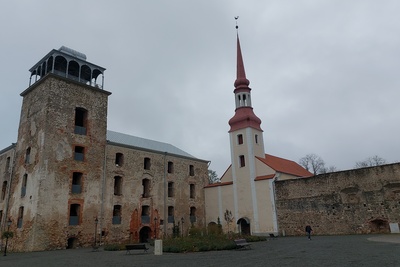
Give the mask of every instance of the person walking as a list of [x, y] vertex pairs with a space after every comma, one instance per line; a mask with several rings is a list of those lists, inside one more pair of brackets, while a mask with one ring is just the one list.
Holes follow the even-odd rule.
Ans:
[[310, 225], [307, 225], [305, 229], [308, 239], [311, 240], [311, 232], [313, 231]]

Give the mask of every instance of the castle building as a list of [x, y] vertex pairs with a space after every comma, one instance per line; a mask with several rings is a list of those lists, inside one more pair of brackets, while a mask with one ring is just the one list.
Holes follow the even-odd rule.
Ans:
[[205, 223], [204, 187], [208, 181], [208, 161], [197, 158], [170, 144], [155, 141], [107, 130], [108, 91], [104, 90], [104, 68], [88, 62], [85, 55], [63, 46], [58, 50], [52, 50], [30, 69], [29, 87], [20, 94], [23, 98], [17, 142], [0, 151], [0, 231], [7, 230], [7, 221], [12, 220], [10, 230], [15, 233], [10, 245], [13, 251], [36, 251], [95, 245], [102, 243], [143, 242], [153, 238], [170, 236], [175, 225], [179, 224], [185, 234], [191, 226], [203, 227]]
[[278, 234], [277, 214], [275, 200], [275, 181], [301, 177], [312, 176], [312, 174], [296, 163], [292, 161], [264, 153], [263, 132], [261, 128], [261, 120], [254, 114], [251, 99], [250, 83], [246, 76], [239, 39], [237, 35], [237, 74], [234, 84], [235, 108], [235, 114], [229, 121], [230, 128], [229, 132], [231, 157], [231, 164], [221, 178], [221, 182], [209, 185], [205, 187], [206, 203], [206, 220], [208, 224], [222, 223], [225, 231], [239, 232], [245, 234], [259, 235]]

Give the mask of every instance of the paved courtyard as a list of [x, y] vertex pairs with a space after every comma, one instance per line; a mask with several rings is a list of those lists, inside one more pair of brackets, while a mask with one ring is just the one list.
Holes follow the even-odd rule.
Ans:
[[128, 266], [150, 266], [181, 267], [194, 266], [198, 267], [207, 266], [298, 266], [302, 267], [319, 266], [375, 266], [400, 266], [400, 235], [366, 235], [344, 236], [315, 236], [311, 241], [304, 237], [281, 237], [268, 241], [252, 243], [252, 250], [219, 251], [177, 254], [173, 253], [165, 253], [161, 255], [154, 255], [152, 246], [147, 254], [140, 251], [133, 251], [130, 255], [126, 255], [125, 251], [118, 251], [114, 252], [104, 251], [94, 252], [90, 249], [79, 249], [55, 251], [20, 253], [9, 253], [6, 257], [0, 256], [0, 267], [53, 266], [115, 266], [119, 267]]

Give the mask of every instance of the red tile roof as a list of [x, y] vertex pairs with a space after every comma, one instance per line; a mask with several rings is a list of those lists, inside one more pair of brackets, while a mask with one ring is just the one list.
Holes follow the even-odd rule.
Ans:
[[271, 174], [269, 175], [257, 176], [255, 179], [255, 181], [264, 180], [271, 179], [275, 177], [275, 174]]
[[266, 154], [265, 153], [265, 158], [257, 157], [255, 157], [273, 169], [278, 172], [294, 175], [300, 177], [306, 177], [313, 176], [313, 174], [308, 171], [298, 164], [296, 162], [281, 158], [272, 155]]
[[219, 182], [211, 184], [206, 185], [204, 188], [207, 188], [221, 186], [234, 184], [233, 183], [232, 181], [229, 182]]

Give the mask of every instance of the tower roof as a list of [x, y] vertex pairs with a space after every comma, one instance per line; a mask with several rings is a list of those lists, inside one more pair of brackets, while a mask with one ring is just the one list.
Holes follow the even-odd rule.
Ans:
[[250, 83], [250, 82], [246, 77], [244, 65], [242, 55], [239, 38], [238, 33], [237, 36], [237, 77], [234, 83], [235, 89], [244, 88], [246, 88], [250, 90], [248, 87]]

